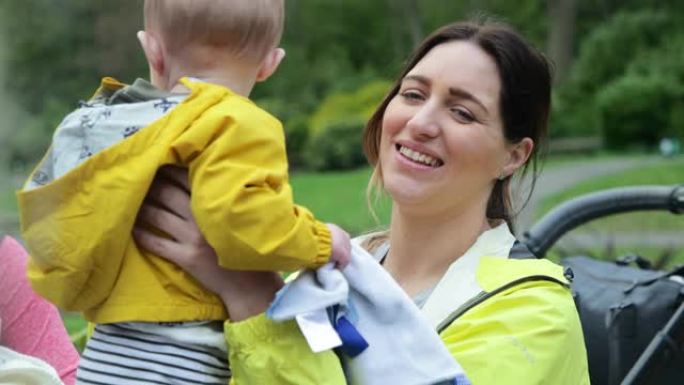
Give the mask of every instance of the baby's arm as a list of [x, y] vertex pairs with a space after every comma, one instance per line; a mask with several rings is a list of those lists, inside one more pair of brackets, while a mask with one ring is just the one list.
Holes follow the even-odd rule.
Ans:
[[194, 153], [184, 153], [189, 146], [180, 140], [175, 149], [181, 156], [188, 158], [192, 211], [203, 234], [219, 256], [219, 264], [224, 267], [245, 270], [295, 270], [306, 267], [318, 267], [330, 259], [332, 252], [330, 231], [325, 224], [315, 219], [310, 210], [294, 204], [291, 187], [288, 182], [287, 159], [282, 128], [277, 120], [254, 106], [226, 103], [226, 108], [207, 111], [188, 131], [211, 133], [210, 137], [192, 140], [201, 144], [193, 147]]

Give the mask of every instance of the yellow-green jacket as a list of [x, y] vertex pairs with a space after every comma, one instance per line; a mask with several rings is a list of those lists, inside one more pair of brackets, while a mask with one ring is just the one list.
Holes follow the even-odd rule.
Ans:
[[[456, 308], [452, 308], [440, 321], [444, 330], [439, 333], [445, 345], [461, 365], [474, 385], [580, 385], [589, 384], [587, 361], [581, 326], [574, 303], [561, 267], [545, 260], [522, 260], [478, 255], [474, 278], [483, 291]], [[230, 359], [235, 385], [267, 384], [329, 385], [346, 384], [339, 362], [332, 352], [312, 354], [294, 322], [275, 324], [262, 315], [239, 323], [226, 323], [226, 335], [230, 348]], [[455, 293], [436, 293], [439, 302], [449, 303]], [[461, 279], [468, 280], [468, 275], [459, 274]]]
[[[305, 267], [316, 267], [327, 261], [331, 252], [329, 231], [304, 208], [294, 205], [288, 178], [283, 129], [279, 121], [247, 99], [220, 86], [183, 79], [183, 83], [191, 93], [176, 107], [133, 135], [97, 153], [62, 176], [43, 186], [19, 192], [22, 233], [31, 255], [28, 272], [33, 289], [64, 309], [83, 312], [90, 322], [223, 320], [228, 317], [219, 299], [205, 289], [174, 264], [139, 250], [130, 234], [138, 211], [159, 166], [171, 164], [189, 167], [192, 211], [205, 237], [220, 257], [220, 266], [237, 269], [266, 270], [293, 270]], [[106, 77], [96, 95], [112, 93], [125, 85]]]

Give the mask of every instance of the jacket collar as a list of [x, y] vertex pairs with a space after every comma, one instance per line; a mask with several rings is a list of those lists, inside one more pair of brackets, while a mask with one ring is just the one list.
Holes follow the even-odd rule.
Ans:
[[435, 287], [422, 309], [423, 313], [435, 328], [451, 313], [470, 299], [484, 290], [477, 279], [477, 273], [481, 260], [485, 256], [503, 260], [507, 259], [511, 248], [516, 240], [506, 224], [502, 223], [496, 227], [486, 231], [479, 236], [474, 244], [462, 256], [452, 263]]

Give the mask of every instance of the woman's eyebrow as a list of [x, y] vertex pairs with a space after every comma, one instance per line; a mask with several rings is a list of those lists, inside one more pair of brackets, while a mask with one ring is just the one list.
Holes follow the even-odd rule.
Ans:
[[[457, 98], [469, 100], [473, 102], [479, 106], [487, 113], [489, 113], [488, 110], [482, 102], [476, 97], [471, 93], [461, 88], [455, 87], [449, 87], [449, 93], [450, 95]], [[432, 82], [429, 78], [421, 75], [408, 75], [404, 77], [403, 81], [410, 80], [416, 81], [426, 86], [430, 86]]]
[[465, 99], [469, 100], [480, 106], [487, 114], [489, 113], [487, 109], [483, 103], [476, 97], [471, 93], [463, 89], [459, 88], [453, 88], [449, 87], [449, 93], [450, 95], [458, 98]]
[[413, 80], [418, 82], [424, 85], [429, 86], [431, 83], [430, 79], [424, 76], [418, 75], [408, 75], [404, 77], [403, 81], [408, 80]]

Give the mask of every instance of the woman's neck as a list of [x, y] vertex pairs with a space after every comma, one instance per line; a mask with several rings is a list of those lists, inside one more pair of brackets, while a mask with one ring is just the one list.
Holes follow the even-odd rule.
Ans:
[[455, 214], [451, 212], [447, 215], [415, 215], [411, 213], [404, 212], [395, 205], [393, 209], [390, 230], [390, 251], [384, 263], [385, 268], [408, 294], [412, 296], [435, 285], [444, 274], [450, 265], [470, 248], [481, 234], [490, 228], [481, 208], [476, 205], [468, 209]]

